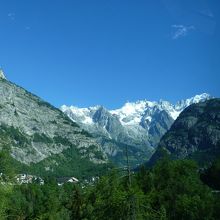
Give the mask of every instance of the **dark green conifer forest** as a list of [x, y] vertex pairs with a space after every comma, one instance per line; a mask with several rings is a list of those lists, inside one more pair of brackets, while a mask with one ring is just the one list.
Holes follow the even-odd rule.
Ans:
[[194, 161], [186, 160], [180, 160], [172, 161], [168, 159], [163, 159], [151, 168], [142, 167], [136, 172], [130, 172], [126, 169], [113, 169], [106, 175], [97, 180], [95, 183], [86, 184], [82, 182], [75, 184], [67, 183], [59, 187], [54, 178], [46, 178], [44, 186], [37, 183], [17, 185], [13, 183], [13, 169], [7, 161], [9, 161], [7, 152], [2, 151], [0, 155], [0, 171], [5, 175], [1, 176], [0, 193], [0, 219], [19, 220], [39, 219], [60, 220], [80, 219], [115, 220], [139, 220], [143, 219], [150, 220], [158, 219], [163, 220], [183, 220], [220, 219], [220, 198], [219, 187], [220, 181], [219, 177], [220, 171], [219, 162], [220, 160], [216, 160], [210, 168], [205, 170], [200, 171], [198, 167]]

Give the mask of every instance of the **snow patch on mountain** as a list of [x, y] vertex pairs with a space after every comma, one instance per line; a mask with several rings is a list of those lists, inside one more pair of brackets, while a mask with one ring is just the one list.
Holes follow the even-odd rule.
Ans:
[[202, 102], [209, 99], [213, 98], [212, 96], [206, 93], [203, 93], [199, 95], [195, 95], [195, 96], [185, 100], [182, 100], [178, 102], [177, 103], [175, 106], [175, 110], [179, 112], [181, 112], [187, 107], [192, 104]]
[[2, 69], [0, 69], [0, 78], [5, 79], [6, 79], [5, 75]]
[[121, 109], [112, 110], [109, 112], [113, 115], [116, 115], [119, 119], [122, 124], [125, 125], [135, 125], [140, 123], [144, 113], [147, 106], [147, 102], [145, 101], [137, 101], [139, 102], [131, 103], [129, 102], [124, 105]]

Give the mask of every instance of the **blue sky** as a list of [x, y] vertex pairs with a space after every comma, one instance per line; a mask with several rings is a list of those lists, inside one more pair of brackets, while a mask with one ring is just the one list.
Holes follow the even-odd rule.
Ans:
[[119, 107], [127, 101], [134, 101], [142, 99], [155, 100], [163, 99], [175, 102], [180, 99], [187, 98], [203, 92], [207, 92], [216, 97], [220, 97], [220, 1], [214, 0], [68, 0], [0, 0], [0, 63], [8, 79], [20, 85], [58, 107], [63, 104], [85, 107], [99, 104], [111, 109]]

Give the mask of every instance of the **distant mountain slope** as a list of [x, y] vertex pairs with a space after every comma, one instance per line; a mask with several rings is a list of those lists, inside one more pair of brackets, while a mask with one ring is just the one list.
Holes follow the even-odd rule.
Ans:
[[150, 160], [151, 165], [165, 154], [164, 153], [169, 155], [174, 159], [191, 158], [197, 160], [201, 164], [209, 163], [212, 160], [217, 156], [220, 155], [220, 99], [212, 99], [201, 103], [194, 104], [185, 109], [180, 115], [171, 127], [169, 131], [163, 136], [160, 142], [156, 151]]
[[[0, 78], [0, 149], [9, 148], [11, 152], [12, 157], [23, 164], [30, 165], [42, 164], [41, 169], [48, 171], [55, 172], [63, 167], [71, 168], [71, 170], [64, 170], [67, 174], [79, 172], [80, 163], [84, 163], [84, 166], [82, 172], [95, 166], [92, 165], [104, 164], [107, 162], [107, 158], [101, 147], [91, 135], [80, 128], [77, 124], [73, 122], [64, 114], [58, 109], [34, 95], [28, 92], [24, 89], [6, 80], [2, 72], [1, 71]], [[73, 164], [77, 165], [74, 168]]]
[[204, 94], [198, 95], [189, 99], [183, 100], [174, 105], [166, 101], [152, 102], [144, 100], [133, 103], [127, 103], [120, 109], [110, 111], [101, 106], [97, 106], [88, 108], [79, 108], [72, 106], [69, 107], [64, 105], [60, 109], [65, 113], [75, 122], [94, 135], [102, 145], [104, 150], [110, 157], [114, 161], [120, 164], [124, 164], [126, 161], [124, 157], [125, 153], [125, 145], [129, 151], [133, 167], [149, 159], [161, 138], [170, 127], [181, 112], [191, 104], [201, 102], [211, 98], [211, 96], [205, 93]]

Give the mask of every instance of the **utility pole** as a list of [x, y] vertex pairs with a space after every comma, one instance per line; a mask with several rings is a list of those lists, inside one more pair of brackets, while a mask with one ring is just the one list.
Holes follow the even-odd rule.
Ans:
[[[129, 220], [136, 220], [136, 215], [135, 211], [136, 207], [135, 200], [135, 194], [134, 196], [133, 194], [129, 196]], [[131, 172], [129, 160], [128, 149], [127, 144], [126, 147], [126, 157], [127, 167], [128, 183], [128, 191], [130, 195], [131, 186], [132, 186]]]
[[131, 182], [132, 184], [131, 179], [131, 173], [129, 161], [128, 150], [127, 144], [126, 146], [126, 155], [127, 169], [128, 181], [128, 185], [130, 189], [131, 186]]

